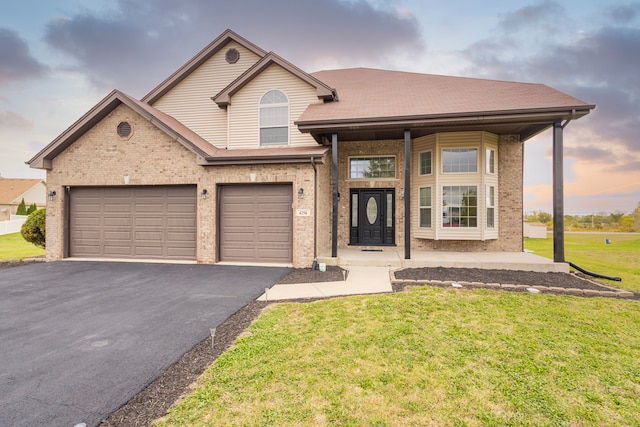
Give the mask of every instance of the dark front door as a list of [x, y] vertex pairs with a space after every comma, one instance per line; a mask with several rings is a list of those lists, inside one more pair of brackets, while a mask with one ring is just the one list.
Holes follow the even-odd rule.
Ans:
[[395, 245], [395, 189], [351, 189], [350, 194], [351, 211], [350, 226], [350, 244], [355, 245]]

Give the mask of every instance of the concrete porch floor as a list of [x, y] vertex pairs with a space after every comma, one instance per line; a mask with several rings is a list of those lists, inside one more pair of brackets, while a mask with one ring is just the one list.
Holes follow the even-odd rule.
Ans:
[[337, 265], [347, 268], [351, 266], [390, 267], [395, 268], [440, 267], [447, 267], [516, 270], [542, 272], [569, 272], [569, 265], [565, 263], [556, 263], [552, 260], [528, 252], [449, 252], [411, 250], [411, 260], [404, 259], [404, 248], [363, 249], [357, 248], [339, 248], [337, 257], [332, 259], [330, 252], [321, 254], [318, 258], [318, 262], [330, 265]]

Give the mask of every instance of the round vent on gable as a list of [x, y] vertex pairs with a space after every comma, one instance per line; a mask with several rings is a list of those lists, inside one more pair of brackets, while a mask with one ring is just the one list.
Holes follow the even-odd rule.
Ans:
[[238, 50], [234, 48], [231, 48], [226, 51], [225, 58], [227, 62], [231, 64], [236, 63], [239, 59], [240, 54]]
[[130, 137], [132, 133], [132, 127], [130, 123], [128, 122], [121, 122], [117, 127], [117, 133], [119, 137], [125, 139]]

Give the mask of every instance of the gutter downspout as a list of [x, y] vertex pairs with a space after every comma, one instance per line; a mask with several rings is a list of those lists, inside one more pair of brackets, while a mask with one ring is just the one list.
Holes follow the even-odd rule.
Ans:
[[313, 256], [313, 262], [310, 270], [315, 270], [317, 266], [317, 216], [318, 196], [317, 173], [317, 168], [313, 155], [310, 160], [314, 171], [314, 233]]
[[573, 119], [575, 117], [576, 111], [577, 110], [573, 109], [572, 110], [569, 117], [568, 118], [562, 126], [562, 129], [564, 129]]
[[[572, 121], [577, 110], [573, 109], [570, 115], [563, 125], [559, 122], [554, 124], [553, 152], [554, 158], [554, 163], [553, 167], [554, 171], [554, 262], [566, 262], [573, 268], [589, 276], [615, 281], [623, 280], [617, 276], [610, 276], [592, 272], [584, 269], [565, 259], [564, 246], [564, 210], [563, 205], [564, 201], [563, 190], [563, 177], [562, 179], [563, 167], [563, 129]], [[556, 215], [560, 216], [557, 219]]]
[[556, 122], [553, 126], [553, 197], [553, 258], [554, 262], [559, 263], [565, 262], [564, 249], [564, 205], [563, 182], [563, 128], [561, 122]]
[[577, 110], [573, 109], [564, 124], [559, 121], [553, 124], [553, 225], [554, 229], [553, 234], [553, 239], [554, 243], [553, 248], [554, 262], [561, 263], [565, 262], [564, 243], [564, 191], [563, 186], [564, 182], [563, 175], [563, 130], [573, 118]]

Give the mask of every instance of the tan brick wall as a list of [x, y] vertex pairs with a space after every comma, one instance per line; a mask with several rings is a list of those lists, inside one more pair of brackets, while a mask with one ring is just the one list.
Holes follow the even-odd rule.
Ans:
[[325, 159], [325, 163], [317, 165], [318, 174], [317, 179], [317, 185], [318, 189], [317, 194], [318, 198], [317, 203], [317, 251], [318, 255], [330, 253], [332, 240], [331, 230], [332, 218], [332, 163], [331, 152], [329, 152]]
[[[404, 225], [404, 142], [397, 140], [389, 140], [385, 141], [352, 141], [338, 142], [339, 186], [340, 199], [338, 210], [339, 214], [338, 231], [338, 248], [348, 247], [349, 237], [350, 203], [349, 199], [350, 189], [355, 188], [395, 188], [395, 216], [396, 246], [402, 247], [404, 243], [403, 235]], [[349, 179], [349, 158], [356, 156], [396, 156], [396, 179]]]
[[518, 135], [502, 135], [499, 139], [498, 153], [499, 159], [499, 205], [498, 209], [500, 222], [498, 246], [489, 250], [510, 251], [523, 251], [523, 177], [524, 147]]
[[[47, 204], [47, 259], [61, 259], [64, 255], [64, 207], [66, 195], [65, 186], [125, 186], [124, 177], [129, 176], [129, 185], [165, 185], [188, 184], [197, 185], [199, 194], [202, 189], [207, 189], [209, 195], [206, 199], [198, 198], [197, 228], [197, 261], [203, 263], [213, 263], [217, 260], [216, 245], [217, 185], [228, 183], [291, 183], [293, 187], [293, 267], [309, 267], [313, 259], [314, 191], [314, 174], [311, 164], [288, 164], [205, 167], [197, 165], [196, 155], [165, 134], [129, 108], [121, 105], [54, 159], [52, 169], [47, 172], [48, 187], [58, 193], [55, 200]], [[124, 120], [132, 124], [134, 131], [128, 140], [121, 139], [116, 132], [117, 125]], [[297, 208], [309, 209], [312, 216], [295, 216]], [[298, 199], [297, 192], [300, 187], [304, 188], [305, 198]], [[319, 167], [320, 174], [326, 174], [326, 168]]]
[[[200, 187], [204, 169], [196, 164], [196, 156], [129, 108], [122, 104], [54, 159], [51, 170], [47, 171], [47, 185], [58, 193], [53, 202], [48, 202], [47, 219], [47, 257], [51, 259], [59, 259], [63, 257], [64, 217], [63, 207], [67, 196], [64, 187], [69, 186], [125, 186], [124, 176], [129, 176], [129, 185], [153, 185], [194, 184]], [[128, 121], [134, 127], [130, 139], [124, 140], [117, 135], [116, 128], [121, 121]], [[210, 242], [198, 238], [197, 253], [198, 257], [211, 251]], [[198, 230], [206, 229], [206, 223], [211, 221], [207, 214], [198, 215]]]
[[[288, 164], [244, 165], [224, 166], [208, 169], [208, 185], [212, 190], [212, 196], [206, 200], [210, 203], [211, 211], [216, 212], [216, 206], [219, 186], [227, 184], [257, 184], [280, 183], [291, 183], [293, 188], [293, 266], [297, 268], [309, 267], [313, 260], [314, 216], [314, 174], [311, 164], [306, 164]], [[296, 216], [296, 209], [306, 209], [310, 211], [311, 216]], [[298, 192], [300, 188], [304, 188], [304, 198], [298, 198]], [[213, 231], [218, 227], [215, 223], [216, 215], [213, 215]], [[213, 259], [218, 258], [214, 248]]]

